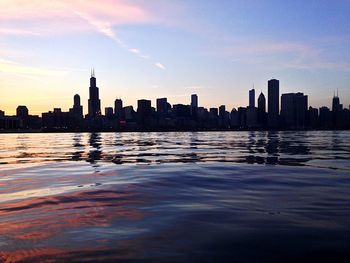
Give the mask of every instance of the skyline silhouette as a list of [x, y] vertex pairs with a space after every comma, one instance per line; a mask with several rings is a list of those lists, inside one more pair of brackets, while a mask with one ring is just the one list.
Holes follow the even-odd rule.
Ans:
[[295, 130], [318, 129], [350, 129], [350, 105], [348, 109], [340, 103], [339, 95], [334, 93], [331, 109], [323, 105], [319, 110], [308, 105], [308, 96], [301, 92], [280, 94], [280, 81], [276, 79], [270, 79], [267, 83], [268, 88], [267, 99], [263, 92], [260, 92], [256, 105], [255, 89], [248, 90], [248, 99], [249, 103], [247, 107], [241, 106], [227, 110], [225, 105], [208, 109], [201, 106], [197, 94], [192, 94], [190, 104], [170, 104], [166, 97], [156, 99], [156, 107], [152, 107], [152, 100], [142, 99], [137, 99], [137, 110], [131, 105], [123, 107], [123, 99], [116, 99], [113, 106], [104, 107], [104, 115], [101, 107], [101, 102], [94, 69], [91, 69], [88, 105], [88, 113], [84, 116], [79, 93], [73, 96], [73, 107], [66, 113], [60, 108], [54, 108], [53, 111], [44, 112], [39, 116], [29, 114], [29, 109], [24, 105], [18, 105], [15, 116], [7, 116], [4, 111], [0, 111], [0, 130], [6, 130], [72, 131], [165, 131], [188, 130], [281, 130], [290, 129]]

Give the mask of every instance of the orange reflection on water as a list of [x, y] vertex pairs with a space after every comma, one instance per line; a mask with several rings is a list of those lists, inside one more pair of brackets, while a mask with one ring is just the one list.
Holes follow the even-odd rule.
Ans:
[[64, 250], [55, 248], [37, 248], [33, 249], [21, 249], [12, 251], [8, 251], [4, 252], [0, 251], [0, 261], [8, 263], [12, 262], [31, 261], [41, 261], [48, 257], [49, 256], [54, 256], [60, 254], [64, 252]]
[[0, 209], [0, 233], [9, 240], [25, 240], [37, 242], [73, 229], [77, 229], [93, 227], [109, 227], [117, 220], [142, 220], [145, 216], [139, 209], [130, 206], [137, 206], [146, 203], [145, 198], [141, 198], [138, 194], [131, 192], [125, 192], [105, 191], [102, 190], [98, 191], [89, 191], [77, 192], [62, 196], [40, 197], [3, 204]]

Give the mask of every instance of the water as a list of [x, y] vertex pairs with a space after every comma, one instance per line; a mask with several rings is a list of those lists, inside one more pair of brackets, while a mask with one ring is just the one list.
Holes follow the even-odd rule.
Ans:
[[55, 261], [64, 262], [84, 261], [171, 262], [349, 262], [350, 254], [350, 132], [344, 131], [316, 132], [242, 132], [144, 133], [8, 134], [0, 134], [0, 261], [7, 262]]

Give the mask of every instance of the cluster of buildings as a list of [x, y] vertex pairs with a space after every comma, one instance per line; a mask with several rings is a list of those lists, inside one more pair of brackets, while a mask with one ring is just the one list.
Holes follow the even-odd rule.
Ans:
[[339, 99], [338, 95], [334, 94], [331, 110], [327, 107], [316, 108], [308, 107], [308, 96], [301, 93], [288, 93], [280, 95], [279, 80], [273, 79], [268, 81], [267, 104], [265, 95], [261, 92], [258, 97], [256, 106], [255, 89], [249, 90], [249, 106], [241, 107], [227, 111], [225, 105], [215, 108], [207, 109], [198, 105], [198, 98], [196, 94], [191, 95], [191, 105], [177, 104], [171, 105], [166, 98], [160, 98], [156, 100], [156, 107], [152, 107], [151, 100], [138, 99], [136, 111], [132, 106], [123, 106], [122, 99], [116, 99], [113, 107], [106, 107], [103, 114], [101, 110], [101, 102], [94, 72], [92, 71], [90, 81], [88, 107], [88, 114], [84, 116], [79, 94], [75, 95], [73, 107], [68, 112], [64, 112], [60, 108], [56, 108], [51, 111], [43, 113], [41, 117], [30, 115], [26, 106], [17, 106], [16, 116], [6, 116], [4, 112], [0, 110], [0, 130], [10, 130], [14, 131], [23, 130], [56, 131], [166, 131], [189, 130], [283, 130], [290, 129], [294, 130], [315, 129], [350, 129], [350, 108], [344, 108]]

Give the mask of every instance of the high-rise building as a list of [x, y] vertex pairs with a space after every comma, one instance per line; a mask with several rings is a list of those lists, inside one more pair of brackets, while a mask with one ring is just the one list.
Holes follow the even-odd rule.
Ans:
[[113, 116], [113, 107], [105, 107], [105, 116], [108, 118], [112, 118]]
[[340, 100], [337, 93], [337, 95], [334, 94], [334, 96], [332, 100], [332, 112], [336, 112], [336, 111], [340, 110], [341, 104], [340, 105]]
[[80, 97], [77, 93], [74, 97], [74, 102], [73, 106], [72, 111], [73, 112], [75, 117], [81, 119], [83, 118], [83, 105], [82, 107]]
[[331, 112], [328, 107], [327, 107], [324, 106], [319, 109], [319, 127], [323, 129], [327, 129], [331, 127], [332, 127], [332, 116]]
[[300, 128], [306, 128], [306, 122], [308, 110], [308, 97], [302, 93], [288, 93], [286, 94], [282, 94], [281, 99], [281, 117], [283, 124], [283, 128], [293, 128], [291, 129]]
[[198, 108], [198, 96], [196, 94], [192, 94], [191, 97], [191, 108]]
[[344, 105], [340, 104], [340, 100], [337, 91], [337, 95], [334, 95], [332, 102], [332, 123], [333, 127], [338, 128], [343, 128], [344, 123], [343, 118], [343, 106]]
[[28, 128], [28, 122], [29, 114], [27, 106], [21, 105], [17, 107], [16, 112], [16, 116], [19, 120], [19, 127], [22, 128]]
[[307, 124], [308, 104], [308, 96], [300, 92], [295, 94], [295, 98], [296, 116], [296, 128], [298, 129], [302, 129], [306, 128]]
[[156, 101], [156, 103], [157, 113], [161, 115], [164, 115], [168, 113], [168, 105], [167, 98], [158, 98]]
[[123, 119], [124, 117], [123, 105], [123, 101], [120, 99], [116, 99], [114, 103], [114, 115], [119, 119]]
[[95, 74], [94, 70], [92, 70], [90, 80], [89, 94], [88, 107], [88, 117], [91, 118], [95, 118], [101, 115], [101, 105], [99, 97], [99, 90], [97, 86], [96, 85], [96, 81]]
[[249, 107], [255, 107], [255, 89], [251, 89], [250, 91], [249, 89]]
[[140, 99], [142, 100], [138, 100], [138, 104], [137, 113], [138, 123], [141, 128], [149, 128], [151, 125], [151, 121], [152, 111], [151, 102], [150, 100]]
[[258, 125], [261, 127], [266, 127], [267, 122], [266, 105], [266, 99], [263, 93], [261, 92], [258, 98], [258, 113], [257, 117]]
[[268, 124], [269, 128], [274, 129], [278, 128], [279, 120], [279, 80], [275, 79], [272, 79], [268, 81]]
[[21, 105], [17, 107], [16, 112], [16, 116], [21, 119], [27, 119], [29, 114], [28, 109], [26, 106]]
[[308, 127], [314, 129], [318, 127], [319, 125], [319, 118], [318, 109], [316, 108], [312, 108], [310, 105], [308, 112]]

